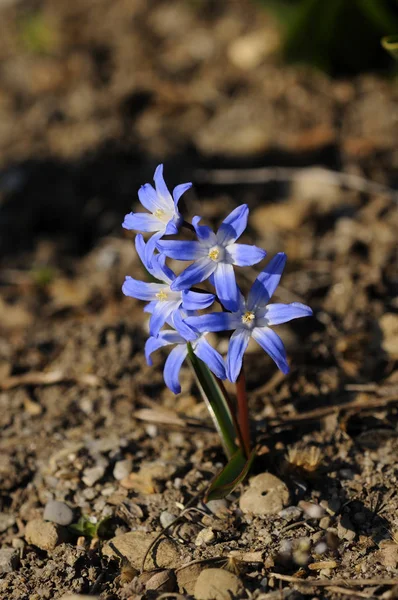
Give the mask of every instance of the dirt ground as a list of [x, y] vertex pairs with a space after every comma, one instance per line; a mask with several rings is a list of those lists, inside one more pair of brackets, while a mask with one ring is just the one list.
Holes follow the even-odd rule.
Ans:
[[[58, 599], [67, 593], [91, 594], [102, 599], [213, 598], [195, 586], [203, 569], [224, 569], [232, 581], [215, 598], [398, 598], [398, 418], [398, 334], [397, 271], [398, 94], [396, 79], [369, 74], [334, 80], [307, 67], [289, 67], [280, 62], [278, 29], [269, 14], [254, 2], [216, 2], [209, 0], [56, 0], [11, 2], [0, 6], [0, 598], [6, 600]], [[141, 273], [131, 236], [120, 228], [123, 217], [135, 204], [138, 186], [149, 181], [161, 161], [169, 187], [190, 180], [195, 184], [182, 204], [187, 219], [199, 213], [214, 225], [239, 203], [248, 203], [251, 213], [245, 241], [288, 254], [288, 265], [276, 298], [281, 302], [302, 301], [314, 308], [314, 317], [277, 328], [288, 350], [292, 373], [282, 377], [268, 356], [250, 346], [246, 366], [253, 431], [261, 448], [251, 476], [270, 472], [286, 485], [270, 509], [270, 494], [258, 494], [258, 506], [268, 497], [268, 514], [253, 514], [241, 500], [254, 489], [249, 480], [224, 501], [203, 505], [200, 493], [225, 461], [188, 367], [182, 370], [182, 393], [176, 397], [164, 387], [162, 370], [165, 354], [157, 353], [152, 369], [146, 365], [142, 350], [148, 333], [140, 302], [121, 296], [123, 277]], [[55, 499], [73, 508], [73, 527], [42, 520], [45, 505]], [[143, 574], [139, 574], [145, 548], [177, 516], [181, 516], [151, 552]], [[255, 277], [255, 268], [239, 273], [241, 287], [246, 290]], [[350, 180], [323, 171], [319, 167], [352, 175]], [[225, 352], [227, 338], [213, 340]], [[266, 166], [265, 172], [239, 170]]]

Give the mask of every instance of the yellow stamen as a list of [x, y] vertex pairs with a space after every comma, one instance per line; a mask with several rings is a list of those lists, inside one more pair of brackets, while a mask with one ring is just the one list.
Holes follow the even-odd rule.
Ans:
[[165, 213], [164, 214], [164, 210], [160, 209], [156, 209], [154, 213], [153, 213], [155, 217], [159, 218], [159, 219], [163, 217]]
[[218, 260], [220, 253], [219, 249], [215, 248], [211, 250], [210, 250], [208, 254], [208, 256], [211, 260], [216, 261]]
[[162, 290], [156, 294], [156, 298], [160, 301], [164, 301], [167, 300], [167, 293], [164, 291]]
[[250, 324], [254, 321], [255, 317], [255, 316], [254, 312], [248, 311], [242, 316], [242, 322], [245, 324]]

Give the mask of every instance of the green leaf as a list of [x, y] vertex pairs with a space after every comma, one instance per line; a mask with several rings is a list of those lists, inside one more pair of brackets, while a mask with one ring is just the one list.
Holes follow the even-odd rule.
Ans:
[[198, 386], [202, 396], [206, 404], [216, 429], [219, 434], [226, 454], [229, 460], [234, 455], [238, 449], [236, 442], [239, 437], [239, 433], [235, 426], [233, 417], [228, 403], [226, 398], [217, 382], [216, 378], [208, 368], [205, 363], [198, 358], [193, 352], [191, 344], [187, 343], [188, 355], [195, 373]]
[[78, 535], [90, 538], [97, 538], [106, 539], [112, 536], [112, 532], [110, 528], [110, 517], [105, 518], [97, 523], [92, 523], [89, 518], [85, 516], [81, 516], [78, 521], [78, 522], [70, 525], [69, 528], [72, 532]]
[[398, 34], [393, 35], [387, 36], [382, 38], [381, 43], [384, 49], [388, 51], [393, 57], [396, 60], [398, 60]]
[[211, 500], [223, 498], [232, 492], [246, 477], [250, 469], [258, 449], [254, 448], [248, 458], [246, 458], [242, 449], [238, 450], [223, 469], [216, 477], [211, 484], [208, 490], [205, 498], [205, 502]]

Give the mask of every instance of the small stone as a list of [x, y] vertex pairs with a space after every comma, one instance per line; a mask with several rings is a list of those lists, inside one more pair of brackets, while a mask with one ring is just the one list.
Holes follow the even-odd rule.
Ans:
[[179, 591], [182, 594], [187, 594], [193, 597], [197, 579], [204, 568], [204, 565], [196, 563], [197, 564], [190, 564], [177, 570], [176, 574]]
[[19, 553], [17, 549], [11, 548], [2, 548], [0, 551], [0, 575], [7, 573], [13, 572], [18, 568], [19, 564]]
[[393, 313], [386, 313], [381, 317], [379, 321], [379, 325], [383, 335], [382, 348], [390, 357], [392, 359], [398, 358], [398, 315]]
[[319, 555], [323, 554], [328, 551], [328, 547], [326, 543], [327, 542], [321, 541], [315, 545], [313, 550], [314, 554]]
[[326, 530], [330, 527], [331, 519], [329, 516], [324, 516], [319, 522], [319, 527], [324, 530]]
[[86, 595], [74, 594], [68, 594], [63, 596], [58, 600], [99, 600], [99, 596]]
[[386, 567], [397, 568], [398, 564], [398, 545], [394, 542], [390, 540], [382, 540], [379, 545], [379, 550], [377, 554], [379, 561]]
[[314, 519], [320, 519], [325, 516], [325, 508], [317, 504], [305, 501], [299, 501], [299, 505], [303, 510], [307, 518]]
[[356, 535], [354, 528], [350, 520], [347, 515], [342, 515], [342, 516], [338, 523], [337, 528], [337, 534], [340, 539], [344, 539], [348, 541], [353, 541]]
[[217, 516], [225, 514], [228, 512], [228, 504], [226, 500], [224, 499], [214, 499], [216, 500], [211, 500], [207, 502], [205, 506], [206, 506], [209, 511], [213, 514]]
[[47, 551], [51, 551], [59, 544], [66, 540], [66, 532], [57, 525], [53, 523], [45, 521], [41, 519], [35, 519], [27, 523], [25, 531], [25, 538], [28, 544], [36, 546], [41, 549]]
[[160, 516], [159, 518], [160, 524], [161, 524], [163, 528], [165, 528], [169, 526], [174, 522], [177, 517], [173, 514], [168, 511], [163, 511]]
[[21, 551], [25, 547], [25, 543], [23, 539], [16, 537], [15, 536], [12, 540], [12, 547], [17, 550]]
[[74, 518], [73, 510], [69, 506], [63, 502], [52, 500], [47, 503], [44, 510], [43, 519], [60, 525], [66, 526], [72, 523]]
[[208, 545], [214, 542], [216, 538], [216, 536], [214, 532], [211, 528], [203, 528], [198, 534], [195, 541], [195, 545], [197, 546]]
[[317, 571], [324, 569], [333, 569], [337, 567], [337, 563], [333, 560], [334, 561], [321, 561], [312, 563], [307, 566], [311, 570], [319, 570]]
[[132, 469], [133, 463], [132, 459], [125, 459], [116, 462], [113, 470], [113, 474], [114, 478], [118, 481], [120, 481], [126, 477], [131, 473]]
[[97, 466], [89, 468], [84, 469], [83, 474], [82, 481], [86, 486], [91, 487], [98, 481], [102, 478], [105, 472], [105, 467], [101, 465], [97, 465]]
[[154, 574], [147, 582], [145, 587], [147, 591], [151, 590], [163, 593], [169, 593], [174, 591], [176, 584], [176, 579], [173, 571], [169, 569], [167, 570], [161, 571]]
[[15, 518], [13, 515], [6, 513], [0, 513], [0, 533], [2, 533], [6, 531], [15, 524]]
[[[133, 531], [115, 537], [106, 544], [103, 549], [103, 554], [110, 557], [122, 555], [132, 566], [141, 571], [144, 556], [150, 546], [157, 537], [158, 533], [152, 532], [148, 533], [143, 531]], [[170, 540], [162, 537], [155, 543], [147, 557], [144, 567], [148, 570], [159, 568], [176, 568], [180, 562], [180, 556], [176, 544]], [[118, 553], [112, 548], [115, 547]]]
[[195, 584], [194, 593], [196, 600], [229, 600], [234, 597], [238, 597], [242, 594], [243, 588], [241, 581], [236, 575], [226, 570], [213, 568], [215, 569], [206, 569], [201, 572]]
[[290, 495], [287, 486], [279, 479], [275, 476], [269, 473], [263, 473], [251, 479], [248, 490], [241, 495], [239, 504], [241, 510], [245, 513], [250, 513], [256, 515], [278, 514], [288, 503]]
[[302, 514], [302, 510], [299, 507], [295, 506], [289, 506], [278, 513], [279, 516], [288, 522], [293, 522], [299, 520]]

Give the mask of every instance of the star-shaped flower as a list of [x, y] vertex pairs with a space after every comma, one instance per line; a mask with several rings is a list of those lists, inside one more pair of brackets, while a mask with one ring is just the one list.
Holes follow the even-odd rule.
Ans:
[[160, 239], [163, 235], [177, 234], [182, 221], [178, 208], [178, 202], [183, 193], [191, 187], [193, 183], [187, 183], [181, 184], [175, 187], [171, 196], [163, 177], [163, 165], [161, 164], [156, 168], [154, 176], [155, 188], [149, 183], [143, 185], [138, 192], [139, 199], [143, 207], [147, 209], [150, 213], [136, 213], [132, 212], [126, 215], [124, 219], [123, 226], [125, 229], [146, 232], [153, 232], [154, 234], [151, 244], [151, 249], [154, 249], [156, 241]]
[[306, 305], [296, 302], [289, 304], [268, 304], [280, 280], [286, 261], [286, 254], [278, 253], [258, 276], [249, 292], [247, 302], [239, 292], [239, 307], [237, 311], [232, 313], [223, 312], [211, 313], [207, 315], [186, 317], [185, 322], [199, 332], [211, 331], [235, 330], [230, 339], [227, 358], [227, 377], [232, 382], [236, 382], [242, 367], [243, 355], [252, 336], [275, 362], [280, 370], [286, 374], [289, 370], [284, 346], [279, 336], [272, 330], [270, 326], [281, 324], [297, 318], [311, 316], [313, 311]]
[[249, 208], [245, 204], [236, 208], [222, 223], [216, 234], [208, 227], [199, 225], [200, 217], [194, 217], [192, 223], [199, 241], [160, 241], [156, 244], [160, 252], [171, 258], [179, 260], [194, 260], [195, 262], [182, 272], [174, 281], [171, 287], [172, 290], [186, 290], [210, 277], [215, 286], [218, 298], [228, 310], [237, 311], [239, 304], [239, 298], [233, 265], [242, 266], [251, 266], [265, 258], [266, 252], [256, 246], [235, 243], [247, 226]]
[[161, 328], [172, 315], [182, 307], [187, 311], [203, 309], [211, 305], [215, 299], [213, 294], [188, 291], [171, 291], [171, 285], [176, 277], [172, 270], [165, 265], [166, 256], [155, 254], [151, 257], [142, 235], [138, 234], [135, 241], [136, 249], [138, 254], [146, 269], [160, 283], [149, 283], [137, 280], [129, 276], [126, 277], [122, 289], [123, 293], [128, 296], [149, 302], [144, 311], [151, 313], [150, 322], [150, 336], [157, 336]]
[[[169, 345], [175, 345], [166, 360], [163, 373], [165, 382], [169, 389], [176, 394], [181, 393], [181, 388], [179, 380], [179, 375], [181, 367], [188, 354], [188, 349], [187, 342], [189, 341], [196, 356], [201, 359], [216, 376], [220, 379], [226, 379], [224, 361], [218, 352], [209, 344], [205, 338], [205, 333], [199, 334], [188, 330], [188, 336], [182, 335], [174, 329], [162, 330], [157, 337], [150, 337], [147, 341], [145, 347], [145, 354], [148, 366], [152, 364], [151, 354], [159, 348]], [[176, 313], [174, 318], [170, 321], [181, 332], [181, 326], [177, 321], [181, 319], [181, 313]]]

